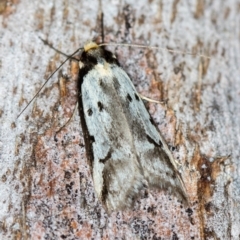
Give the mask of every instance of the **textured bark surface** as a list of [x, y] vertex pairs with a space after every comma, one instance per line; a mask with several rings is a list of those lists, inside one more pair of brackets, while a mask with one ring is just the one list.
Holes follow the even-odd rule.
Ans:
[[239, 44], [240, 2], [235, 0], [217, 1], [146, 0], [134, 1], [104, 1], [102, 7], [105, 18], [105, 41], [139, 43], [207, 54], [211, 59], [157, 50], [141, 50], [134, 48], [112, 47], [123, 67], [131, 77], [139, 93], [154, 99], [167, 100], [165, 104], [147, 103], [149, 111], [172, 150], [175, 158], [179, 163], [179, 169], [185, 182], [192, 206], [188, 208], [180, 203], [177, 198], [166, 191], [149, 191], [147, 196], [137, 201], [132, 209], [117, 213], [108, 216], [95, 196], [90, 170], [85, 155], [84, 142], [78, 112], [73, 119], [54, 139], [55, 132], [71, 117], [76, 101], [76, 90], [77, 68], [76, 64], [66, 63], [62, 71], [64, 76], [56, 73], [31, 106], [16, 120], [18, 114], [43, 83], [48, 75], [57, 67], [64, 58], [42, 43], [38, 36], [46, 39], [63, 52], [69, 53], [100, 34], [99, 1], [42, 1], [0, 1], [0, 75], [1, 79], [0, 100], [0, 239], [112, 239], [116, 238], [121, 239], [240, 239], [240, 168], [239, 164], [240, 122], [240, 71]]

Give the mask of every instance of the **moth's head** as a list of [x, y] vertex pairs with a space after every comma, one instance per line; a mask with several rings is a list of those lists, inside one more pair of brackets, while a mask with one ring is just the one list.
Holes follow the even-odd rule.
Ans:
[[104, 64], [104, 62], [110, 63], [111, 64], [115, 64], [119, 65], [118, 61], [113, 53], [107, 50], [102, 46], [97, 44], [97, 43], [90, 41], [92, 42], [87, 42], [84, 46], [83, 51], [81, 54], [79, 64], [80, 69], [84, 68], [86, 66], [93, 66], [97, 64]]
[[91, 42], [87, 42], [84, 46], [84, 51], [87, 52], [87, 51], [99, 48], [99, 45], [97, 43], [90, 41]]
[[85, 44], [84, 43], [83, 51], [81, 55], [82, 56], [92, 56], [96, 57], [96, 58], [101, 56], [104, 50], [105, 49], [96, 43], [97, 42], [90, 41]]

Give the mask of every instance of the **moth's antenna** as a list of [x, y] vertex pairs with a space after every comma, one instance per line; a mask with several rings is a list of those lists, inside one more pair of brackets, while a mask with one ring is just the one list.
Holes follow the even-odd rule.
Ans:
[[45, 40], [40, 37], [39, 38], [44, 44], [49, 46], [51, 48], [58, 53], [59, 53], [64, 56], [68, 58], [71, 58], [77, 61], [79, 60], [73, 57], [71, 56], [73, 55], [68, 55], [65, 53], [56, 48], [46, 40]]
[[99, 16], [100, 14], [101, 29], [101, 33], [102, 41], [100, 42], [104, 43], [105, 36], [104, 35], [104, 15], [102, 9], [102, 2], [103, 1], [99, 0], [100, 9], [100, 13]]
[[150, 46], [136, 44], [132, 44], [116, 43], [103, 43], [98, 46], [115, 46], [132, 47], [144, 48], [153, 49], [158, 49], [163, 50], [174, 53], [184, 54], [188, 55], [204, 57], [204, 58], [211, 59], [211, 57], [205, 55], [199, 54], [195, 54], [190, 52], [186, 52], [178, 50], [173, 50], [165, 48], [160, 47]]
[[102, 11], [101, 12], [101, 31], [102, 39], [102, 43], [104, 43], [105, 36], [104, 35], [104, 15]]
[[[64, 64], [78, 52], [84, 48], [78, 48], [75, 52], [70, 55], [67, 55], [65, 54], [51, 46], [51, 48], [53, 48], [53, 49], [67, 57], [59, 66], [47, 79], [45, 82], [40, 88], [34, 96], [30, 101], [20, 113], [17, 117], [17, 120], [21, 115], [27, 108], [32, 102], [44, 87], [51, 78]], [[46, 39], [45, 41], [44, 39], [43, 42], [47, 43]]]

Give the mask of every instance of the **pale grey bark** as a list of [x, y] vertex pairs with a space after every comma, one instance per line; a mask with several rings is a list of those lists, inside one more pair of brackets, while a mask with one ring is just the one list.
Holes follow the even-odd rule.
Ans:
[[65, 85], [59, 87], [59, 74], [55, 75], [33, 104], [17, 119], [17, 115], [39, 88], [46, 78], [64, 58], [42, 43], [39, 36], [47, 39], [63, 52], [70, 53], [87, 41], [100, 34], [99, 10], [99, 1], [30, 1], [24, 0], [19, 2], [0, 2], [0, 19], [0, 74], [1, 78], [0, 97], [0, 231], [1, 239], [102, 239], [110, 239], [155, 239], [220, 239], [240, 239], [240, 178], [239, 174], [240, 110], [239, 44], [240, 2], [236, 0], [216, 1], [147, 0], [133, 1], [103, 1], [102, 7], [105, 17], [105, 41], [139, 43], [204, 54], [212, 57], [209, 59], [157, 50], [143, 50], [118, 47], [116, 53], [123, 67], [129, 74], [140, 93], [151, 98], [168, 100], [166, 105], [148, 104], [149, 110], [166, 140], [172, 148], [174, 156], [180, 162], [179, 167], [186, 185], [192, 205], [190, 210], [181, 205], [175, 197], [165, 191], [149, 191], [148, 197], [138, 200], [133, 209], [108, 216], [95, 197], [88, 163], [85, 157], [84, 145], [78, 112], [73, 119], [58, 135], [58, 142], [54, 141], [54, 134], [70, 117], [75, 105], [76, 97], [75, 69], [69, 70], [70, 63], [65, 64], [63, 72], [69, 74], [64, 95]]

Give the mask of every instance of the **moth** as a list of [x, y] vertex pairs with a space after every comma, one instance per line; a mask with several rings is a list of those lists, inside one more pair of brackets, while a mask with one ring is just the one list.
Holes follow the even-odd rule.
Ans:
[[109, 214], [113, 211], [123, 210], [132, 206], [135, 200], [139, 195], [140, 191], [146, 187], [164, 189], [169, 191], [180, 197], [183, 201], [187, 202], [187, 193], [181, 176], [177, 169], [176, 163], [165, 141], [156, 127], [144, 104], [138, 94], [130, 78], [121, 67], [116, 57], [109, 51], [93, 42], [90, 42], [85, 45], [80, 57], [79, 66], [78, 91], [79, 113], [85, 142], [86, 154], [89, 161], [96, 194]]
[[[144, 104], [138, 94], [130, 78], [122, 68], [114, 54], [103, 47], [104, 44], [98, 45], [93, 42], [89, 42], [84, 47], [79, 59], [78, 94], [78, 104], [81, 123], [85, 144], [86, 154], [89, 162], [95, 190], [96, 194], [108, 213], [115, 211], [123, 210], [131, 207], [139, 195], [142, 189], [147, 187], [168, 190], [185, 202], [188, 206], [188, 197], [185, 186], [180, 174], [177, 169], [176, 163], [165, 141], [156, 127]], [[68, 58], [52, 73], [30, 101], [20, 113], [17, 118], [24, 112], [55, 73], [68, 59], [72, 58], [76, 60], [73, 56], [83, 48], [79, 48], [69, 56], [56, 49], [45, 40], [40, 39], [46, 44]]]

